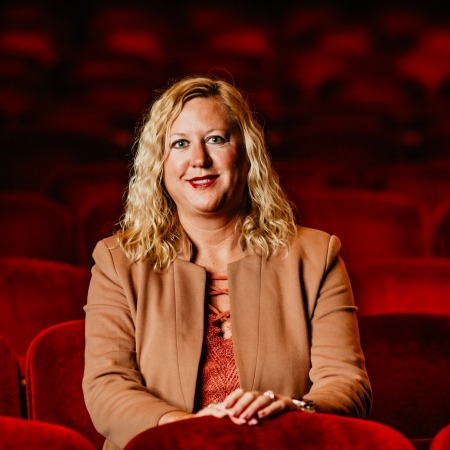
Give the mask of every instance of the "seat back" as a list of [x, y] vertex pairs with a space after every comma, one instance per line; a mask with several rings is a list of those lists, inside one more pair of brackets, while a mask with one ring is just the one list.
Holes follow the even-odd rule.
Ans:
[[448, 424], [448, 425], [442, 428], [436, 435], [433, 439], [430, 446], [430, 450], [448, 450], [450, 447], [450, 424]]
[[67, 262], [74, 262], [74, 233], [73, 222], [67, 209], [35, 193], [2, 192], [0, 196], [0, 221], [4, 238], [0, 241], [0, 256], [15, 256], [30, 257]]
[[84, 370], [84, 319], [59, 323], [46, 329], [36, 336], [29, 348], [27, 356], [27, 369], [26, 373], [27, 385], [27, 406], [29, 418], [33, 420], [37, 420], [65, 426], [77, 431], [90, 440], [96, 448], [101, 449], [105, 439], [95, 430], [85, 405], [82, 389], [82, 381]]
[[174, 449], [185, 450], [196, 448], [206, 450], [225, 448], [230, 450], [248, 448], [259, 450], [267, 449], [288, 450], [299, 448], [306, 450], [326, 449], [355, 450], [365, 449], [370, 450], [382, 449], [397, 450], [414, 450], [408, 439], [388, 426], [371, 421], [326, 414], [310, 414], [291, 412], [266, 420], [259, 426], [237, 426], [228, 420], [219, 420], [209, 416], [176, 422], [147, 430], [135, 437], [126, 445], [125, 450], [170, 450]]
[[364, 263], [351, 268], [350, 276], [359, 315], [391, 313], [418, 313], [445, 314], [450, 315], [450, 259], [426, 257], [404, 257], [402, 258], [392, 258], [381, 261]]
[[448, 374], [450, 374], [450, 316], [426, 314], [382, 314], [360, 317], [359, 322], [362, 346], [366, 359], [366, 366], [372, 386], [374, 402], [370, 419], [391, 426], [412, 440], [431, 440], [439, 430], [450, 422], [450, 386]]
[[405, 162], [380, 166], [369, 169], [365, 175], [366, 184], [369, 188], [386, 191], [393, 191], [403, 193], [423, 203], [432, 211], [440, 202], [448, 198], [450, 194], [450, 158], [445, 159], [433, 159], [429, 161], [425, 161], [410, 163]]
[[299, 192], [291, 198], [297, 206], [300, 221], [303, 225], [324, 230], [339, 237], [342, 243], [342, 256], [349, 265], [388, 257], [401, 256], [425, 256], [430, 254], [431, 217], [425, 207], [411, 199], [400, 194], [375, 192], [362, 189], [328, 189], [312, 191], [308, 191], [303, 195]]
[[94, 263], [92, 253], [98, 241], [111, 235], [117, 227], [123, 211], [123, 191], [120, 189], [92, 195], [79, 209], [76, 220], [77, 229], [76, 242], [76, 247], [77, 259], [80, 264], [86, 267], [91, 268]]
[[450, 257], [450, 198], [442, 202], [436, 207], [434, 214], [433, 237], [433, 254], [440, 257]]
[[77, 263], [90, 268], [93, 264], [92, 252], [98, 240], [110, 235], [122, 214], [129, 169], [126, 163], [122, 161], [112, 161], [97, 163], [85, 163], [76, 165], [49, 175], [41, 188], [46, 194], [70, 210], [75, 221], [75, 251]]
[[0, 335], [0, 358], [2, 370], [0, 370], [0, 416], [22, 417], [21, 407], [20, 378], [19, 363], [17, 355], [7, 339], [2, 335]]
[[7, 450], [21, 450], [25, 449], [42, 450], [95, 450], [95, 446], [83, 436], [71, 429], [56, 425], [37, 421], [31, 421], [18, 418], [4, 417], [0, 417], [0, 448]]
[[86, 302], [90, 275], [88, 268], [52, 261], [27, 258], [0, 257], [0, 328], [17, 353], [23, 370], [26, 351], [31, 341], [37, 333], [49, 326], [62, 321], [85, 318], [83, 308]]
[[280, 178], [280, 182], [288, 194], [298, 192], [321, 188], [332, 188], [354, 186], [358, 183], [356, 174], [347, 166], [343, 163], [340, 164], [332, 162], [327, 163], [326, 161], [311, 159], [293, 157], [275, 161], [274, 166]]

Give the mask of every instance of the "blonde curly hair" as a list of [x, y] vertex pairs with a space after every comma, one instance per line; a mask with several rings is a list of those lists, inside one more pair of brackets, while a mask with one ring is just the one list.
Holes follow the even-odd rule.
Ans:
[[139, 135], [123, 216], [115, 233], [123, 250], [132, 261], [145, 260], [151, 263], [156, 271], [167, 269], [180, 251], [180, 244], [183, 231], [178, 216], [176, 206], [164, 187], [163, 178], [163, 165], [168, 152], [168, 134], [174, 121], [188, 101], [197, 97], [218, 99], [227, 108], [232, 122], [236, 125], [242, 137], [243, 146], [250, 164], [247, 180], [247, 213], [238, 224], [241, 230], [243, 245], [258, 254], [268, 257], [280, 248], [287, 248], [290, 240], [296, 233], [295, 217], [291, 203], [280, 186], [277, 174], [272, 168], [270, 158], [266, 148], [263, 129], [254, 117], [249, 104], [240, 91], [227, 81], [210, 77], [191, 76], [174, 83], [158, 97], [145, 117]]

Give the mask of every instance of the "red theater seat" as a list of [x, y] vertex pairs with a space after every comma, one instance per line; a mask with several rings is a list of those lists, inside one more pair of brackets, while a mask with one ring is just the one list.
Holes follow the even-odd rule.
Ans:
[[288, 194], [298, 192], [303, 195], [302, 191], [305, 190], [323, 188], [337, 188], [358, 186], [357, 176], [354, 171], [344, 164], [333, 163], [314, 159], [290, 158], [275, 161], [274, 167], [278, 174], [282, 185], [286, 190]]
[[84, 437], [75, 431], [64, 427], [43, 422], [25, 420], [25, 419], [6, 417], [0, 417], [0, 447], [5, 450], [22, 450], [26, 449], [41, 450], [95, 450], [95, 446]]
[[434, 215], [433, 240], [433, 252], [435, 256], [450, 258], [450, 198], [442, 202], [437, 206]]
[[29, 257], [53, 260], [63, 262], [74, 262], [74, 237], [73, 223], [68, 210], [46, 198], [37, 194], [21, 192], [1, 192], [0, 197], [0, 221], [2, 225], [2, 239], [0, 245], [0, 256], [14, 256]]
[[283, 450], [300, 449], [305, 450], [328, 449], [351, 450], [376, 450], [380, 449], [401, 450], [413, 450], [412, 446], [408, 440], [398, 432], [387, 426], [375, 422], [332, 415], [299, 413], [294, 412], [278, 416], [264, 421], [258, 426], [237, 426], [227, 419], [219, 419], [211, 417], [205, 417], [187, 420], [165, 425], [145, 431], [133, 439], [126, 445], [125, 450], [170, 450], [174, 449], [183, 450], [190, 450], [194, 448], [205, 450], [224, 448], [231, 450], [239, 450], [245, 448], [260, 450], [272, 449]]
[[[0, 168], [1, 182], [7, 189], [27, 190], [36, 191], [43, 179], [51, 172], [80, 162], [109, 161], [123, 158], [125, 152], [123, 144], [119, 142], [115, 133], [110, 129], [106, 129], [105, 116], [95, 108], [95, 113], [84, 104], [84, 111], [80, 105], [80, 100], [79, 96], [73, 101], [71, 114], [67, 115], [67, 107], [58, 112], [56, 107], [53, 111], [47, 111], [37, 120], [32, 121], [30, 125], [8, 130], [1, 134], [4, 163]], [[92, 127], [84, 126], [88, 118], [95, 123]], [[51, 114], [59, 116], [59, 120], [51, 120]]]
[[89, 163], [79, 164], [49, 175], [42, 188], [45, 194], [60, 203], [71, 211], [75, 222], [76, 262], [84, 266], [91, 267], [93, 263], [91, 255], [95, 245], [99, 240], [110, 235], [114, 227], [117, 223], [122, 213], [129, 172], [127, 163], [120, 161], [112, 161], [101, 163]]
[[50, 68], [55, 65], [58, 60], [58, 49], [50, 30], [42, 29], [25, 29], [19, 26], [6, 26], [3, 24], [0, 34], [0, 52], [3, 54], [9, 54], [18, 56], [35, 61], [44, 68]]
[[20, 384], [20, 374], [18, 357], [15, 351], [9, 342], [4, 336], [0, 335], [0, 363], [1, 367], [0, 374], [0, 416], [4, 416], [21, 417]]
[[362, 316], [359, 320], [362, 347], [366, 358], [366, 364], [373, 391], [374, 402], [370, 419], [393, 427], [411, 440], [418, 449], [426, 449], [437, 432], [450, 422], [450, 384], [448, 378], [450, 371], [450, 316], [426, 314], [383, 314], [385, 315]]
[[69, 209], [76, 216], [81, 207], [93, 196], [106, 195], [110, 192], [115, 192], [120, 199], [124, 192], [128, 182], [129, 170], [129, 163], [126, 161], [112, 161], [96, 162], [88, 162], [75, 164], [52, 171], [43, 179], [41, 189], [44, 195]]
[[109, 192], [98, 192], [90, 197], [79, 209], [76, 221], [77, 227], [77, 257], [80, 264], [86, 267], [90, 268], [94, 263], [92, 256], [92, 252], [98, 241], [111, 235], [116, 228], [123, 211], [123, 195], [122, 190], [112, 190]]
[[350, 273], [351, 280], [359, 315], [368, 315], [388, 313], [418, 313], [443, 314], [450, 315], [450, 259], [426, 257], [405, 257], [403, 258], [393, 258], [382, 261], [362, 263], [352, 267]]
[[306, 126], [301, 127], [293, 126], [284, 128], [281, 146], [283, 154], [289, 155], [293, 158], [312, 159], [322, 160], [328, 163], [344, 164], [351, 169], [359, 173], [374, 165], [386, 163], [397, 157], [399, 149], [397, 143], [389, 133], [378, 130], [369, 131], [363, 128], [352, 130], [347, 129], [339, 130], [335, 128], [321, 129]]
[[397, 163], [370, 168], [365, 175], [365, 185], [369, 188], [382, 191], [390, 191], [402, 193], [422, 202], [432, 211], [439, 203], [448, 198], [450, 199], [450, 159], [446, 159], [436, 159], [427, 161], [411, 163]]
[[450, 424], [448, 424], [448, 425], [442, 428], [436, 435], [433, 439], [431, 443], [430, 450], [448, 450], [450, 447]]
[[411, 199], [400, 194], [375, 192], [361, 189], [323, 189], [304, 193], [296, 192], [291, 198], [297, 206], [300, 221], [303, 225], [324, 230], [339, 237], [342, 242], [342, 255], [347, 263], [351, 265], [388, 257], [407, 256], [427, 256], [430, 252], [430, 218], [425, 207]]
[[67, 320], [84, 318], [83, 306], [86, 302], [90, 273], [86, 268], [51, 261], [26, 258], [15, 258], [1, 257], [0, 262], [0, 328], [2, 333], [9, 341], [17, 353], [23, 366], [24, 359], [28, 346], [35, 335], [45, 328], [56, 323]]
[[84, 319], [59, 323], [44, 330], [36, 336], [29, 348], [27, 356], [27, 369], [26, 373], [27, 385], [27, 406], [30, 419], [61, 425], [75, 430], [91, 441], [97, 449], [101, 449], [104, 441], [103, 437], [95, 430], [85, 405], [82, 389], [82, 380], [84, 368]]

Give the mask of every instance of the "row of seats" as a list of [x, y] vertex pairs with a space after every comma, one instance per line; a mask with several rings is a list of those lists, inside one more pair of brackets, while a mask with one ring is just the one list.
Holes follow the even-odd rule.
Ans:
[[274, 160], [274, 166], [284, 187], [293, 194], [316, 189], [357, 188], [381, 192], [395, 192], [406, 195], [423, 204], [426, 208], [435, 213], [439, 204], [448, 199], [450, 192], [450, 157], [430, 159], [426, 161], [414, 162], [397, 161], [388, 164], [368, 162], [366, 167], [355, 165], [355, 160], [367, 157], [367, 153], [360, 150], [360, 154], [355, 156], [351, 161], [341, 160], [295, 157]]
[[78, 209], [70, 209], [47, 198], [34, 193], [0, 193], [0, 216], [2, 220], [2, 230], [8, 238], [3, 240], [0, 245], [0, 255], [9, 256], [33, 257], [66, 262], [90, 267], [93, 262], [91, 255], [95, 245], [101, 238], [110, 235], [121, 214], [122, 207], [121, 196], [114, 192], [91, 192]]
[[[90, 272], [88, 268], [60, 262], [39, 259], [18, 257], [0, 257], [0, 330], [13, 346], [19, 358], [21, 369], [25, 368], [26, 353], [31, 341], [43, 329], [62, 321], [80, 319], [84, 317], [83, 307], [86, 302], [90, 277]], [[373, 262], [368, 261], [349, 267], [349, 271], [359, 316], [382, 314], [420, 313], [450, 315], [450, 258], [413, 257], [409, 256], [384, 259]]]
[[[445, 62], [445, 52], [449, 37], [448, 24], [436, 22], [421, 11], [391, 10], [385, 6], [380, 8], [378, 16], [370, 9], [353, 17], [346, 11], [330, 5], [287, 5], [269, 9], [247, 10], [240, 5], [233, 8], [220, 6], [193, 4], [167, 14], [153, 5], [112, 5], [108, 3], [85, 10], [82, 14], [60, 13], [56, 19], [54, 10], [29, 6], [27, 13], [14, 6], [3, 9], [1, 18], [4, 26], [0, 38], [0, 49], [3, 53], [22, 54], [45, 69], [64, 64], [68, 67], [68, 82], [82, 84], [95, 70], [94, 58], [114, 54], [123, 55], [151, 66], [151, 80], [165, 81], [172, 70], [201, 71], [219, 61], [236, 69], [237, 76], [259, 83], [282, 76], [280, 81], [294, 83], [308, 89], [333, 77], [337, 81], [342, 72], [351, 68], [374, 72], [374, 63], [390, 67], [382, 75], [386, 81], [396, 70], [407, 80], [420, 82], [430, 91], [448, 78], [449, 70]], [[170, 26], [175, 17], [183, 21], [190, 30], [189, 40]], [[136, 81], [143, 81], [143, 67], [135, 64], [133, 74]], [[418, 65], [424, 61], [428, 62], [429, 76]], [[394, 31], [388, 21], [403, 20]], [[393, 46], [395, 38], [407, 40], [402, 46]], [[373, 63], [368, 67], [357, 67], [361, 61], [369, 62]], [[73, 28], [62, 25], [72, 20]], [[58, 28], [53, 24], [54, 19], [61, 21]], [[219, 20], [221, 28], [210, 25]], [[304, 69], [305, 60], [313, 62]], [[208, 62], [202, 55], [214, 58]], [[252, 78], [258, 72], [260, 78]]]
[[[431, 158], [426, 161], [414, 162], [398, 161], [389, 163], [377, 162], [371, 158], [366, 149], [347, 146], [347, 159], [336, 150], [333, 157], [327, 158], [318, 151], [314, 156], [300, 155], [280, 158], [269, 149], [276, 169], [284, 186], [293, 191], [300, 191], [315, 188], [359, 188], [377, 191], [391, 191], [405, 194], [421, 202], [432, 211], [442, 200], [447, 199], [450, 193], [450, 157]], [[0, 190], [9, 191], [25, 190], [38, 192], [64, 205], [78, 203], [93, 189], [118, 192], [126, 187], [131, 167], [131, 155], [124, 158], [111, 158], [76, 161], [69, 156], [81, 146], [84, 150], [101, 151], [98, 141], [87, 136], [69, 139], [72, 135], [65, 136], [67, 143], [49, 144], [53, 139], [51, 134], [40, 135], [21, 136], [22, 141], [32, 146], [37, 154], [48, 152], [55, 154], [51, 160], [37, 160], [31, 155], [16, 161], [10, 160], [0, 167]], [[5, 143], [6, 147], [15, 145], [12, 140]]]
[[[361, 341], [365, 354], [367, 368], [372, 385], [374, 397], [373, 408], [369, 419], [373, 422], [388, 426], [405, 436], [418, 449], [427, 449], [437, 433], [450, 423], [450, 387], [446, 374], [450, 373], [449, 350], [450, 316], [430, 314], [380, 314], [359, 317]], [[1, 340], [2, 360], [5, 364], [1, 375], [4, 380], [0, 385], [0, 415], [8, 415], [65, 426], [80, 433], [101, 450], [103, 439], [93, 426], [85, 406], [81, 386], [84, 363], [84, 319], [58, 323], [43, 330], [34, 337], [29, 346], [26, 357], [25, 376], [26, 386], [19, 386], [19, 366], [11, 347], [6, 339]], [[346, 433], [345, 439], [354, 442], [355, 435]], [[20, 393], [24, 389], [25, 405], [21, 404]], [[162, 441], [169, 439], [168, 435], [159, 437]], [[327, 420], [324, 416], [320, 423]], [[162, 427], [158, 433], [164, 433]]]
[[[95, 448], [101, 449], [104, 438], [95, 430], [85, 407], [81, 384], [84, 367], [84, 319], [79, 320], [62, 322], [46, 328], [35, 336], [28, 347], [26, 357], [26, 365], [22, 368], [18, 357], [14, 358], [16, 354], [6, 338], [2, 338], [1, 343], [2, 361], [9, 361], [14, 363], [6, 367], [1, 376], [9, 383], [1, 385], [1, 415], [60, 425], [78, 432], [91, 442]], [[10, 389], [8, 395], [6, 388]], [[11, 397], [16, 394], [15, 398]]]
[[[242, 448], [242, 443], [256, 450], [263, 450], [276, 447], [281, 450], [290, 450], [301, 438], [303, 450], [312, 450], [330, 445], [339, 445], [340, 450], [351, 450], [388, 448], [392, 450], [414, 450], [412, 444], [401, 434], [389, 427], [379, 423], [335, 416], [313, 415], [309, 416], [292, 413], [274, 418], [255, 434], [251, 427], [237, 427], [230, 422], [208, 417], [198, 418], [188, 422], [182, 421], [159, 428], [147, 430], [137, 436], [126, 445], [125, 450], [171, 450], [175, 448], [182, 450], [190, 450], [195, 447], [210, 450], [217, 449], [218, 444], [231, 450], [238, 450]], [[21, 450], [25, 448], [32, 448], [36, 450], [93, 450], [97, 448], [81, 434], [69, 428], [40, 421], [28, 421], [16, 418], [0, 416], [0, 445], [6, 450]], [[450, 443], [450, 425], [441, 430], [431, 441], [430, 450], [447, 450]]]
[[[157, 89], [163, 88], [169, 80], [186, 74], [218, 72], [232, 79], [247, 92], [265, 124], [273, 147], [280, 154], [314, 153], [321, 147], [327, 146], [327, 156], [332, 156], [344, 127], [351, 124], [365, 155], [374, 147], [378, 150], [369, 154], [382, 156], [386, 160], [401, 156], [408, 158], [444, 153], [448, 148], [448, 87], [450, 76], [447, 52], [450, 33], [448, 24], [438, 22], [420, 11], [383, 7], [352, 15], [332, 5], [280, 5], [275, 8], [244, 8], [241, 3], [234, 8], [200, 4], [179, 5], [175, 11], [144, 4], [112, 5], [108, 2], [78, 11], [63, 11], [55, 18], [54, 8], [35, 4], [21, 5], [11, 4], [0, 10], [0, 23], [5, 26], [0, 34], [0, 112], [3, 131], [16, 132], [15, 147], [24, 151], [28, 147], [20, 144], [26, 131], [53, 127], [55, 138], [49, 145], [66, 141], [56, 129], [75, 129], [97, 133], [97, 158], [105, 149], [105, 142], [99, 142], [99, 134], [107, 135], [119, 147], [129, 145], [136, 122], [150, 103]], [[340, 133], [324, 130], [326, 118], [314, 123], [312, 118], [324, 112], [337, 116]], [[172, 26], [178, 19], [190, 30], [188, 38]], [[326, 136], [311, 133], [311, 128], [318, 126]], [[55, 151], [48, 159], [59, 156]], [[86, 153], [78, 146], [83, 158]], [[210, 26], [219, 22], [222, 27]]]
[[[301, 440], [303, 450], [313, 450], [331, 445], [339, 445], [339, 450], [351, 450], [388, 448], [392, 450], [414, 450], [412, 444], [401, 434], [389, 427], [379, 423], [335, 416], [313, 415], [303, 415], [291, 413], [274, 418], [255, 434], [253, 429], [248, 427], [237, 427], [226, 421], [219, 421], [210, 417], [197, 418], [188, 422], [183, 421], [167, 425], [162, 428], [150, 429], [137, 436], [125, 446], [125, 450], [171, 450], [175, 448], [182, 450], [191, 450], [195, 445], [206, 450], [215, 450], [219, 441], [221, 446], [231, 450], [238, 450], [242, 448], [242, 442], [256, 450], [275, 448], [282, 450], [289, 450]], [[40, 421], [28, 421], [17, 418], [0, 416], [0, 445], [6, 450], [21, 450], [28, 447], [37, 450], [96, 450], [95, 446], [80, 433], [67, 427]], [[450, 445], [450, 424], [438, 432], [431, 442], [429, 450], [447, 450]], [[229, 438], [236, 435], [236, 439]]]
[[[343, 241], [342, 254], [350, 266], [363, 261], [396, 256], [427, 256], [450, 257], [450, 198], [444, 200], [432, 211], [411, 197], [395, 192], [350, 188], [304, 189], [288, 189], [289, 196], [295, 207], [299, 222], [303, 225], [324, 230], [339, 237]], [[124, 195], [123, 184], [113, 181], [102, 181], [93, 177], [89, 182], [72, 190], [57, 189], [55, 195], [61, 202], [38, 193], [18, 192], [0, 192], [0, 216], [4, 235], [9, 237], [0, 243], [0, 256], [23, 256], [52, 259], [90, 267], [93, 262], [91, 254], [96, 242], [111, 233], [122, 214]]]
[[30, 421], [16, 417], [0, 416], [0, 445], [2, 449], [15, 450], [31, 449], [38, 450], [96, 450], [96, 448], [89, 440], [79, 433], [69, 428], [45, 422], [37, 421]]
[[[124, 450], [171, 450], [175, 448], [182, 450], [189, 450], [194, 447], [209, 450], [216, 450], [218, 445], [233, 450], [239, 450], [244, 447], [259, 450], [273, 449], [288, 450], [300, 446], [304, 450], [336, 448], [343, 450], [377, 450], [381, 449], [400, 450], [416, 450], [426, 448], [417, 442], [412, 443], [394, 429], [378, 422], [361, 420], [321, 414], [309, 415], [294, 413], [289, 413], [274, 418], [264, 423], [262, 427], [236, 427], [230, 422], [218, 421], [209, 417], [200, 418], [194, 422], [182, 421], [167, 425], [163, 428], [150, 429], [137, 436], [126, 446]], [[450, 424], [441, 430], [429, 443], [429, 450], [448, 450], [450, 442]]]

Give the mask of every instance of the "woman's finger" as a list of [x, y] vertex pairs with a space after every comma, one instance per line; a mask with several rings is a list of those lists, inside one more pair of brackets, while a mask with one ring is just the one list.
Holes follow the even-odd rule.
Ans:
[[273, 402], [267, 406], [259, 410], [256, 416], [261, 419], [267, 417], [273, 416], [282, 412], [292, 411], [293, 407], [292, 398], [280, 395], [277, 395]]
[[211, 404], [211, 405], [198, 411], [196, 414], [197, 417], [208, 416], [213, 416], [218, 418], [222, 418], [229, 415], [226, 410], [222, 408], [219, 404]]
[[243, 412], [256, 400], [260, 397], [260, 393], [252, 391], [246, 391], [248, 392], [244, 392], [231, 408], [235, 417], [240, 417]]
[[248, 420], [253, 417], [256, 417], [257, 413], [261, 410], [271, 407], [276, 401], [276, 395], [272, 391], [268, 391], [264, 393], [258, 393], [252, 402], [250, 403], [240, 412], [239, 417], [243, 419]]
[[231, 408], [236, 402], [245, 392], [243, 389], [239, 388], [237, 389], [236, 389], [228, 395], [222, 403], [223, 406], [227, 409], [227, 408]]

